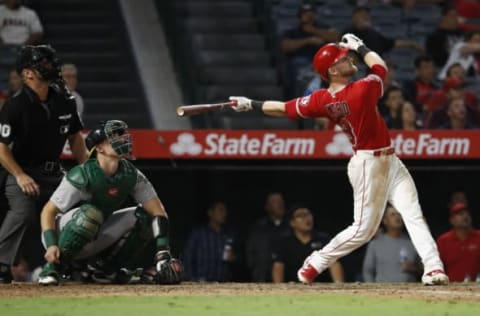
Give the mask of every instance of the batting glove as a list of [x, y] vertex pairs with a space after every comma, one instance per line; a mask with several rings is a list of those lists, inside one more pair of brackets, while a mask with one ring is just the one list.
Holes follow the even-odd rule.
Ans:
[[351, 33], [346, 33], [348, 34], [343, 35], [341, 40], [339, 44], [342, 48], [346, 48], [353, 51], [357, 52], [359, 47], [364, 45], [363, 41], [359, 38]]
[[230, 96], [229, 99], [231, 101], [236, 101], [237, 103], [237, 105], [231, 107], [237, 112], [240, 112], [249, 111], [253, 109], [252, 104], [252, 100], [245, 97], [235, 96]]

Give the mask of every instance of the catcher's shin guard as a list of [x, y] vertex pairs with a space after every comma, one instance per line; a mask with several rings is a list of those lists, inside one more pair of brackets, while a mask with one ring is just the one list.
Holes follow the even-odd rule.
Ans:
[[135, 211], [135, 215], [137, 219], [135, 226], [120, 239], [107, 254], [104, 258], [111, 265], [119, 269], [122, 268], [127, 268], [131, 269], [135, 268], [136, 261], [141, 253], [153, 238], [151, 223], [152, 217], [145, 212], [140, 206]]
[[103, 215], [100, 210], [89, 204], [83, 204], [73, 216], [71, 220], [67, 223], [60, 233], [58, 245], [61, 252], [61, 262], [66, 263], [72, 259], [74, 255], [88, 243], [94, 239], [103, 221]]

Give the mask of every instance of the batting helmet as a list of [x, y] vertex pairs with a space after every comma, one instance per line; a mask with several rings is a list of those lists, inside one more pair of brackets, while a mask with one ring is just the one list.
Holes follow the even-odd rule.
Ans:
[[313, 61], [314, 68], [316, 72], [320, 75], [323, 80], [328, 81], [328, 69], [334, 64], [347, 55], [350, 50], [339, 47], [337, 44], [331, 43], [320, 48], [315, 55]]
[[112, 147], [118, 155], [122, 157], [131, 158], [132, 150], [132, 145], [131, 136], [128, 132], [128, 127], [126, 123], [122, 121], [118, 120], [109, 120], [100, 122], [97, 126], [90, 131], [85, 140], [86, 147], [89, 151], [93, 151], [94, 147], [99, 144], [107, 140], [108, 140]]
[[24, 69], [32, 69], [38, 71], [44, 80], [51, 81], [60, 78], [60, 69], [61, 63], [56, 54], [56, 51], [49, 45], [40, 45], [36, 46], [28, 45], [21, 48], [17, 55], [16, 64], [16, 70], [20, 75]]

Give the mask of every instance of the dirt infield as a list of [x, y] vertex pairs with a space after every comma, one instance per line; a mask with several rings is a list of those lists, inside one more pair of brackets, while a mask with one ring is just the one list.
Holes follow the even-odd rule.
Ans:
[[359, 283], [302, 285], [298, 284], [265, 284], [243, 283], [184, 283], [180, 285], [170, 286], [124, 285], [120, 286], [114, 285], [91, 285], [68, 283], [58, 286], [42, 287], [35, 284], [17, 283], [8, 285], [0, 285], [0, 298], [23, 297], [78, 297], [101, 296], [184, 296], [193, 295], [197, 296], [206, 295], [260, 295], [289, 294], [293, 295], [306, 294], [348, 294], [424, 300], [443, 301], [469, 302], [480, 303], [480, 284], [456, 284], [438, 287], [426, 287], [420, 284], [363, 284]]

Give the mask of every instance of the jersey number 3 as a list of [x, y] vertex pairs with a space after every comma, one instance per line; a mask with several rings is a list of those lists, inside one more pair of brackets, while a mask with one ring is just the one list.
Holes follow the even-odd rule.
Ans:
[[9, 124], [0, 124], [0, 135], [4, 138], [6, 138], [10, 136], [11, 132], [11, 128]]

